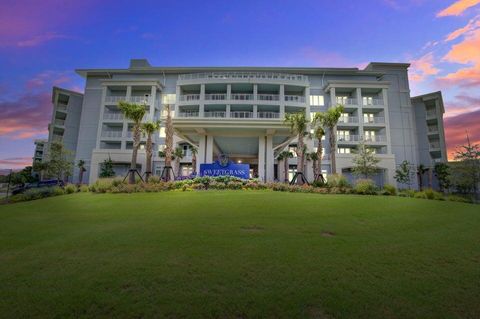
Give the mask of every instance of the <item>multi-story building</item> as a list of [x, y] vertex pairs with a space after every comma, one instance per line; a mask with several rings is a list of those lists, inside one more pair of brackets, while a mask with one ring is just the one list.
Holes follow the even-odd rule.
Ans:
[[64, 147], [68, 150], [71, 157], [75, 159], [80, 123], [80, 117], [82, 113], [83, 98], [83, 94], [69, 90], [56, 87], [54, 87], [52, 93], [52, 100], [53, 110], [51, 120], [48, 126], [48, 140], [36, 140], [35, 143], [36, 146], [35, 151], [34, 161], [48, 161], [49, 145], [53, 142], [58, 142], [63, 143]]
[[[128, 171], [132, 146], [131, 131], [132, 123], [124, 118], [117, 105], [122, 100], [147, 104], [146, 120], [164, 120], [167, 104], [171, 110], [175, 132], [174, 144], [184, 149], [184, 157], [180, 159], [181, 171], [187, 175], [191, 170], [191, 157], [189, 146], [197, 148], [197, 172], [201, 163], [211, 163], [220, 155], [227, 155], [232, 161], [250, 164], [251, 174], [265, 181], [280, 180], [284, 173], [275, 156], [285, 149], [296, 149], [296, 139], [284, 122], [285, 113], [304, 112], [310, 120], [313, 113], [323, 111], [338, 104], [344, 105], [345, 110], [337, 126], [337, 144], [334, 150], [330, 150], [327, 137], [323, 143], [322, 173], [331, 174], [330, 159], [335, 152], [336, 173], [342, 173], [351, 178], [353, 152], [362, 141], [375, 150], [381, 171], [375, 178], [379, 184], [388, 183], [395, 184], [394, 176], [397, 166], [405, 159], [414, 166], [421, 164], [429, 166], [436, 162], [446, 160], [442, 116], [444, 111], [440, 92], [411, 98], [408, 77], [408, 63], [371, 63], [363, 70], [354, 68], [225, 67], [153, 67], [145, 60], [132, 60], [128, 69], [81, 69], [76, 72], [86, 79], [85, 90], [76, 146], [76, 160], [86, 160], [89, 182], [96, 181], [102, 162], [110, 158], [114, 162], [116, 174], [123, 175]], [[156, 151], [164, 149], [165, 131], [162, 127], [154, 142]], [[160, 174], [165, 161], [154, 152], [154, 173]], [[138, 167], [145, 172], [145, 154], [142, 146], [139, 153]], [[306, 138], [308, 151], [314, 151], [318, 146], [314, 140]], [[313, 179], [312, 165], [307, 161], [305, 169], [307, 179]], [[291, 158], [289, 164], [291, 174], [296, 169], [296, 158]]]

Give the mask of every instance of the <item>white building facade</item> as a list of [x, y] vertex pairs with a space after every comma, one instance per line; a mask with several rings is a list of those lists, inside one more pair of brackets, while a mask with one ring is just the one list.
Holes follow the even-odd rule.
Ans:
[[[202, 163], [213, 163], [220, 155], [227, 156], [233, 162], [250, 164], [250, 175], [266, 182], [284, 179], [283, 165], [275, 158], [284, 150], [295, 150], [297, 140], [284, 122], [285, 114], [304, 112], [309, 120], [315, 112], [321, 112], [338, 104], [344, 105], [345, 110], [337, 126], [337, 145], [335, 150], [330, 150], [327, 137], [322, 143], [324, 157], [321, 162], [322, 174], [331, 174], [330, 159], [334, 152], [336, 159], [336, 172], [352, 177], [351, 172], [353, 152], [361, 141], [373, 148], [380, 161], [381, 172], [375, 178], [379, 184], [396, 184], [394, 178], [395, 170], [402, 161], [407, 160], [414, 166], [421, 164], [430, 167], [437, 163], [446, 161], [443, 127], [443, 103], [439, 92], [415, 98], [411, 98], [408, 80], [408, 64], [394, 63], [370, 63], [365, 69], [347, 68], [221, 67], [153, 67], [145, 60], [132, 60], [128, 69], [81, 69], [77, 71], [86, 81], [76, 143], [75, 159], [86, 161], [88, 182], [93, 182], [98, 178], [101, 165], [106, 159], [112, 159], [116, 174], [123, 176], [127, 173], [131, 157], [132, 142], [131, 133], [132, 123], [124, 118], [118, 107], [118, 102], [124, 100], [148, 105], [145, 120], [161, 120], [164, 125], [167, 106], [171, 109], [175, 134], [173, 146], [183, 148], [183, 158], [175, 159], [182, 175], [187, 175], [192, 171], [190, 145], [198, 150], [196, 172]], [[154, 173], [160, 175], [165, 161], [157, 154], [165, 145], [165, 131], [163, 127], [154, 140]], [[142, 146], [139, 151], [138, 168], [145, 173], [145, 153]], [[308, 180], [313, 180], [312, 163], [307, 161], [304, 170]], [[308, 152], [314, 152], [318, 146], [314, 140], [306, 138]], [[296, 157], [289, 159], [290, 175], [296, 170]], [[425, 140], [424, 132], [431, 133]]]

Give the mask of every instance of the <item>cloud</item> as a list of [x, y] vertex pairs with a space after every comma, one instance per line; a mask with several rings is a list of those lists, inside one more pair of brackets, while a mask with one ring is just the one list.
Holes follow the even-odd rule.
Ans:
[[445, 102], [446, 108], [445, 117], [453, 117], [462, 114], [468, 113], [473, 111], [480, 110], [480, 97], [475, 97], [467, 94], [467, 93], [463, 93], [455, 96], [453, 100]]
[[458, 16], [468, 9], [480, 3], [480, 0], [459, 0], [454, 3], [448, 7], [438, 13], [437, 12], [437, 17], [454, 16]]
[[479, 27], [480, 27], [480, 15], [479, 15], [469, 21], [467, 25], [461, 28], [455, 30], [446, 36], [445, 40], [446, 42], [454, 40], [461, 36], [470, 32], [474, 30]]
[[73, 79], [70, 75], [71, 72], [65, 71], [64, 72], [60, 71], [47, 70], [33, 76], [30, 80], [27, 81], [25, 85], [28, 90], [50, 90], [54, 86], [66, 86], [66, 88], [71, 88]]
[[[8, 158], [0, 159], [0, 166], [5, 167], [7, 167], [13, 169], [17, 169], [22, 168], [26, 166], [31, 166], [32, 164], [32, 158], [30, 157], [11, 157], [13, 158]], [[2, 173], [7, 174], [11, 173], [9, 172], [11, 171], [6, 171], [4, 169]]]
[[53, 32], [47, 32], [47, 33], [40, 35], [36, 35], [31, 38], [26, 40], [18, 41], [15, 46], [22, 47], [32, 47], [37, 46], [56, 39], [66, 39], [71, 38], [71, 37]]
[[466, 140], [466, 135], [468, 131], [471, 142], [475, 144], [480, 144], [480, 110], [476, 110], [476, 111], [465, 113], [452, 117], [445, 118], [444, 123], [447, 147], [447, 151], [449, 158], [453, 158], [452, 154], [453, 154], [457, 146], [465, 144]]
[[419, 82], [425, 80], [429, 76], [435, 75], [439, 73], [440, 69], [435, 66], [435, 62], [436, 62], [434, 57], [433, 52], [429, 52], [418, 59], [411, 61], [410, 71], [409, 76], [410, 74], [410, 81], [415, 82]]

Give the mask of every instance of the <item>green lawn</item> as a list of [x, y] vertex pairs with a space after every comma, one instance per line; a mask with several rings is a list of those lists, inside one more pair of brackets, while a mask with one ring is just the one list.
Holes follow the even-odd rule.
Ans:
[[480, 318], [480, 205], [394, 197], [303, 194], [260, 191], [209, 191], [129, 194], [76, 194], [17, 204], [0, 206], [0, 318], [40, 317], [69, 317], [140, 318], [159, 317], [182, 318], [198, 317], [233, 318]]

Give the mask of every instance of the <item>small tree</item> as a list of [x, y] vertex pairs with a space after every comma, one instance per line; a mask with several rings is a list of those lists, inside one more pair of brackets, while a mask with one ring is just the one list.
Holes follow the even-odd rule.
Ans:
[[129, 174], [129, 183], [134, 185], [135, 181], [135, 174], [137, 171], [137, 158], [138, 150], [140, 145], [141, 133], [141, 122], [143, 118], [146, 113], [146, 105], [142, 105], [120, 101], [118, 106], [126, 118], [132, 120], [134, 123], [132, 131], [133, 139], [132, 157], [131, 162]]
[[142, 124], [142, 131], [147, 135], [146, 148], [146, 164], [145, 181], [148, 182], [149, 178], [152, 173], [152, 163], [153, 147], [152, 136], [155, 132], [159, 130], [160, 126], [160, 121], [157, 121], [153, 122], [147, 122]]
[[72, 155], [70, 151], [64, 148], [63, 144], [58, 142], [51, 142], [50, 145], [50, 150], [48, 154], [48, 161], [44, 164], [46, 164], [46, 171], [48, 176], [61, 180], [65, 179], [72, 175], [73, 163], [72, 159]]
[[77, 166], [79, 169], [79, 183], [77, 184], [81, 185], [83, 181], [83, 175], [86, 170], [85, 165], [85, 161], [83, 160], [79, 160], [77, 164]]
[[331, 173], [334, 174], [336, 173], [336, 139], [335, 128], [341, 116], [344, 111], [344, 106], [339, 104], [339, 105], [330, 108], [324, 113], [316, 113], [314, 120], [321, 124], [324, 128], [328, 130], [329, 134], [330, 155], [331, 165]]
[[480, 178], [480, 145], [476, 144], [471, 144], [470, 140], [467, 134], [467, 144], [457, 147], [454, 158], [460, 162], [458, 166], [458, 173], [457, 175], [459, 179], [463, 180], [463, 186], [477, 197], [478, 197], [478, 190]]
[[180, 147], [176, 147], [173, 154], [176, 159], [177, 176], [181, 176], [181, 159], [183, 159], [184, 155], [183, 149]]
[[394, 177], [397, 182], [401, 184], [406, 184], [410, 190], [411, 180], [411, 165], [408, 161], [404, 160], [399, 166], [397, 170], [395, 171], [395, 175]]
[[423, 164], [421, 164], [417, 166], [417, 175], [420, 192], [421, 191], [423, 190], [423, 176], [428, 170], [429, 172], [429, 168], [425, 167]]
[[307, 134], [306, 129], [307, 131], [308, 122], [306, 116], [304, 112], [298, 112], [300, 113], [285, 114], [285, 123], [289, 125], [291, 132], [297, 135], [297, 147], [296, 151], [297, 155], [297, 173], [301, 177], [297, 179], [297, 183], [300, 185], [304, 183], [304, 177], [303, 173], [305, 157], [304, 154], [304, 138]]
[[379, 171], [379, 167], [376, 165], [381, 161], [375, 155], [373, 148], [366, 146], [364, 142], [359, 142], [358, 149], [354, 151], [355, 155], [352, 160], [354, 165], [352, 169], [353, 174], [357, 176], [362, 176], [367, 179], [374, 175]]
[[288, 159], [293, 157], [293, 154], [289, 151], [287, 150], [280, 153], [277, 158], [279, 161], [283, 161], [284, 167], [284, 182], [287, 183], [289, 182], [288, 176], [289, 166]]
[[113, 169], [113, 162], [110, 157], [107, 159], [105, 159], [101, 165], [101, 170], [99, 176], [102, 178], [107, 178], [115, 176], [115, 173]]
[[434, 167], [434, 173], [437, 178], [439, 185], [440, 191], [444, 192], [445, 191], [449, 189], [450, 185], [450, 169], [448, 165], [444, 163], [437, 163]]
[[190, 150], [192, 155], [191, 161], [192, 165], [192, 174], [196, 175], [196, 167], [197, 161], [196, 156], [198, 152], [197, 148], [193, 146], [190, 146]]

